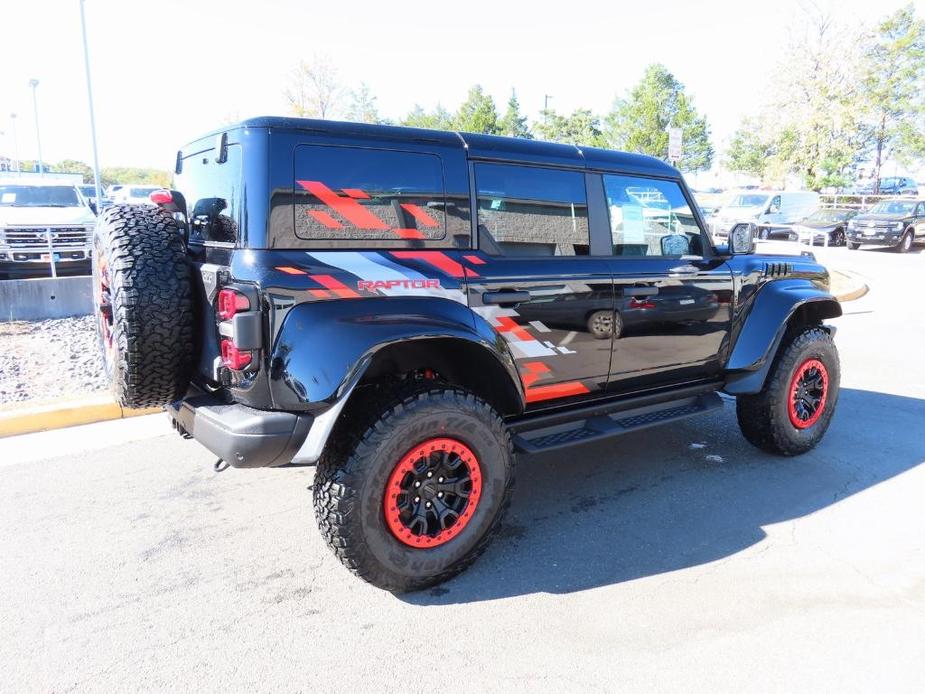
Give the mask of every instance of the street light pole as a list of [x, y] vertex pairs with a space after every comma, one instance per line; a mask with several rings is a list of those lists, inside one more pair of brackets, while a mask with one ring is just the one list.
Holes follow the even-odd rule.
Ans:
[[78, 0], [80, 8], [80, 13], [85, 67], [87, 87], [93, 157], [94, 179], [97, 213], [101, 212], [102, 201], [100, 172], [99, 167], [95, 123], [89, 56], [84, 7], [84, 0]]
[[21, 173], [21, 165], [19, 160], [16, 124], [17, 113], [10, 113], [12, 134], [13, 136], [14, 160], [16, 165], [15, 168], [17, 174]]
[[39, 169], [40, 176], [44, 176], [44, 169], [41, 146], [39, 127], [39, 122], [37, 108], [37, 102], [36, 89], [39, 83], [39, 82], [36, 78], [30, 79], [29, 85], [32, 87], [33, 93], [34, 119], [35, 121], [36, 135], [38, 151]]

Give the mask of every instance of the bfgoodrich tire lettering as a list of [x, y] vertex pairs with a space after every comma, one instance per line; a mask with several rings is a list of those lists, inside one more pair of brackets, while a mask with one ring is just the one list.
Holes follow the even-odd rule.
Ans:
[[[513, 482], [513, 456], [509, 436], [498, 414], [485, 402], [470, 393], [453, 388], [436, 386], [401, 397], [383, 406], [374, 406], [344, 427], [318, 465], [313, 489], [315, 516], [325, 540], [344, 565], [359, 577], [381, 588], [397, 592], [418, 590], [443, 582], [468, 567], [482, 553], [497, 530], [509, 501]], [[400, 541], [389, 527], [383, 505], [387, 484], [398, 462], [418, 444], [435, 437], [448, 437], [462, 442], [477, 458], [481, 476], [481, 497], [471, 518], [459, 534], [436, 547], [413, 547]], [[373, 420], [355, 439], [349, 432], [364, 419]]]
[[114, 396], [124, 406], [135, 408], [161, 406], [182, 396], [188, 386], [193, 354], [193, 319], [189, 262], [176, 222], [168, 212], [155, 206], [116, 205], [106, 209], [100, 217], [94, 234], [93, 275], [95, 309], [104, 363]]
[[[840, 373], [838, 354], [829, 332], [816, 326], [799, 333], [788, 343], [781, 346], [764, 387], [758, 394], [738, 396], [736, 406], [738, 422], [744, 437], [755, 446], [768, 452], [788, 456], [804, 453], [816, 446], [826, 432], [834, 412], [838, 397]], [[791, 419], [790, 400], [793, 396], [792, 389], [794, 378], [807, 366], [815, 361], [822, 362], [826, 376], [826, 385], [821, 413], [807, 420], [812, 424], [796, 426]]]

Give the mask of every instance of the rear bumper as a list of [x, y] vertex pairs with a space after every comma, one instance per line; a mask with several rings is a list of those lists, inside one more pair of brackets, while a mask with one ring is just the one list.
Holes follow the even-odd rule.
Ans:
[[305, 441], [315, 419], [311, 415], [279, 411], [258, 410], [241, 404], [225, 404], [214, 395], [192, 390], [186, 397], [167, 406], [166, 411], [180, 433], [189, 435], [218, 457], [235, 467], [248, 468], [280, 466], [291, 463]]

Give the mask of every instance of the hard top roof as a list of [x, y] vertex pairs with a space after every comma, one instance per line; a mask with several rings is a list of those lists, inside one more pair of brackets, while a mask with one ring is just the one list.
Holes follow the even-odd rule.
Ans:
[[196, 141], [235, 129], [261, 128], [308, 131], [317, 134], [345, 138], [373, 139], [386, 143], [399, 144], [404, 143], [437, 144], [445, 147], [467, 149], [469, 158], [572, 166], [580, 168], [611, 170], [676, 178], [680, 177], [679, 172], [665, 162], [650, 156], [597, 148], [502, 136], [340, 121], [283, 117], [254, 117], [212, 132]]

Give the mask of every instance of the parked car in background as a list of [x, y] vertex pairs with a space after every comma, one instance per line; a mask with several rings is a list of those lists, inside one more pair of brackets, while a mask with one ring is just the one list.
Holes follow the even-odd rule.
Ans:
[[870, 245], [892, 247], [899, 252], [904, 253], [910, 250], [915, 242], [925, 242], [925, 200], [895, 200], [882, 200], [868, 210], [851, 219], [847, 226], [847, 245], [850, 250], [858, 249], [862, 245]]
[[52, 182], [0, 183], [0, 277], [34, 277], [51, 276], [50, 263], [54, 260], [57, 275], [90, 274], [90, 238], [97, 220], [86, 200], [74, 185], [58, 184]]
[[749, 222], [758, 225], [759, 238], [770, 238], [772, 228], [782, 225], [790, 225], [809, 216], [819, 208], [819, 194], [811, 191], [741, 191], [733, 194], [713, 218], [713, 235], [724, 239], [736, 223]]
[[112, 204], [112, 200], [104, 195], [100, 202], [97, 201], [96, 196], [95, 185], [79, 185], [78, 189], [89, 204], [92, 210], [97, 214], [107, 207]]
[[[918, 196], [918, 186], [912, 178], [901, 176], [880, 178], [878, 195], [899, 195]], [[872, 181], [858, 187], [858, 194], [870, 195], [875, 194], [875, 187]]]
[[143, 185], [126, 185], [116, 192], [113, 198], [113, 203], [132, 204], [153, 204], [149, 198], [150, 194], [163, 188], [159, 186]]
[[[812, 244], [820, 243], [835, 246], [843, 246], [846, 242], [846, 234], [848, 222], [858, 214], [858, 210], [847, 208], [830, 208], [818, 210], [791, 227], [786, 228], [786, 239], [794, 241], [811, 240]], [[779, 238], [777, 230], [772, 230], [769, 238]]]
[[104, 194], [104, 196], [110, 199], [114, 199], [116, 193], [124, 187], [123, 185], [119, 184], [112, 184], [108, 186]]

